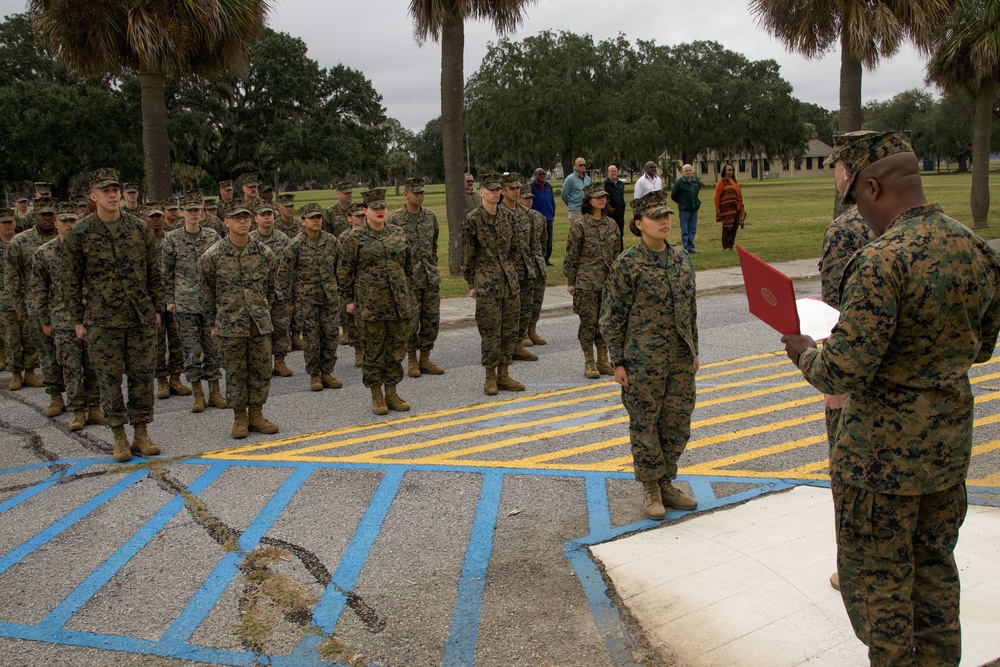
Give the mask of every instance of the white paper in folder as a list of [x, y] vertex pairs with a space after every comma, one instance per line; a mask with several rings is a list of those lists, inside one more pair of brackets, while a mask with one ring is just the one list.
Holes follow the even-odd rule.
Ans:
[[839, 319], [840, 312], [817, 298], [808, 297], [796, 299], [796, 304], [801, 334], [810, 336], [817, 341], [824, 340], [829, 337], [833, 327], [835, 326]]

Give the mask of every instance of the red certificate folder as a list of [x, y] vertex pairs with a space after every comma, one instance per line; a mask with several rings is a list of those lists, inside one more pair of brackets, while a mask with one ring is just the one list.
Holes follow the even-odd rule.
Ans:
[[804, 333], [819, 341], [827, 338], [839, 318], [839, 311], [816, 299], [796, 299], [792, 280], [751, 253], [737, 246], [750, 312], [783, 335]]

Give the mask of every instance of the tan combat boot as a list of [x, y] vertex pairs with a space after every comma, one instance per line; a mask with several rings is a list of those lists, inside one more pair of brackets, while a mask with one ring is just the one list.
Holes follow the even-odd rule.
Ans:
[[410, 405], [398, 396], [395, 385], [385, 384], [385, 403], [388, 408], [394, 411], [410, 411]]
[[421, 373], [418, 362], [416, 350], [409, 350], [407, 353], [407, 374], [412, 378], [416, 378], [420, 377]]
[[193, 401], [191, 409], [191, 413], [202, 413], [206, 408], [206, 401], [204, 393], [204, 389], [201, 381], [194, 381], [191, 386], [193, 391]]
[[444, 369], [430, 361], [430, 350], [420, 350], [419, 364], [418, 365], [421, 372], [426, 374], [439, 375], [444, 374]]
[[835, 590], [840, 591], [841, 589], [839, 576], [839, 572], [834, 572], [830, 577], [830, 584]]
[[363, 365], [363, 352], [359, 347], [355, 347], [355, 366], [360, 369]]
[[492, 396], [498, 394], [498, 390], [496, 372], [496, 367], [487, 366], [485, 369], [485, 376], [484, 391], [485, 395]]
[[45, 412], [46, 416], [51, 417], [55, 417], [65, 412], [65, 405], [64, 400], [61, 394], [57, 394], [50, 397], [50, 403]]
[[584, 351], [585, 359], [585, 369], [584, 374], [587, 379], [599, 379], [601, 376], [600, 372], [597, 368], [595, 361], [593, 349], [588, 349]]
[[498, 389], [509, 391], [525, 391], [525, 385], [516, 381], [508, 375], [508, 365], [502, 364], [497, 367], [497, 385]]
[[291, 346], [292, 350], [299, 351], [304, 350], [304, 343], [299, 333], [293, 333], [291, 337]]
[[208, 405], [216, 408], [223, 409], [228, 407], [228, 404], [220, 389], [219, 380], [208, 380], [209, 391], [208, 400]]
[[528, 347], [532, 347], [534, 344], [529, 337], [525, 334], [521, 341], [521, 346], [526, 348]]
[[22, 389], [23, 385], [23, 374], [20, 372], [13, 372], [10, 380], [8, 384], [8, 389], [12, 391], [16, 391]]
[[250, 432], [259, 432], [263, 434], [274, 434], [279, 432], [279, 428], [277, 424], [269, 421], [262, 415], [262, 405], [251, 405], [249, 409], [249, 419], [248, 423]]
[[157, 377], [156, 382], [157, 387], [156, 396], [157, 399], [165, 399], [169, 398], [170, 394], [169, 380], [167, 376], [160, 376], [162, 377]]
[[86, 426], [87, 420], [87, 411], [82, 409], [74, 411], [74, 415], [68, 427], [70, 431], [80, 431]]
[[513, 353], [513, 360], [538, 361], [538, 356], [525, 349], [520, 340], [517, 344]]
[[178, 372], [170, 376], [169, 383], [170, 393], [181, 396], [187, 396], [192, 394], [192, 390], [181, 382], [180, 375]]
[[596, 368], [601, 375], [614, 375], [614, 366], [610, 363], [608, 355], [608, 348], [606, 344], [604, 345], [597, 345]]
[[538, 335], [536, 329], [536, 324], [530, 324], [528, 331], [528, 336], [531, 341], [534, 345], [547, 345], [547, 340]]
[[376, 385], [371, 387], [372, 405], [373, 411], [375, 415], [387, 415], [389, 411], [384, 398], [381, 385]]
[[248, 417], [246, 409], [234, 409], [234, 422], [231, 431], [232, 438], [237, 439], [247, 438], [249, 434]]
[[116, 461], [121, 462], [126, 462], [132, 459], [132, 455], [125, 431], [124, 425], [112, 427], [112, 432], [114, 440], [114, 445], [113, 454]]
[[311, 391], [317, 392], [323, 390], [323, 384], [320, 375], [310, 375], [310, 387]]
[[663, 505], [677, 509], [684, 510], [691, 510], [696, 508], [698, 504], [696, 499], [684, 493], [672, 485], [671, 481], [665, 477], [659, 480], [658, 484]]
[[144, 423], [134, 424], [134, 438], [131, 447], [132, 454], [139, 454], [146, 458], [159, 455], [161, 451], [157, 444], [152, 441], [147, 432], [147, 425]]
[[338, 389], [343, 387], [343, 383], [335, 378], [333, 377], [331, 373], [323, 373], [320, 377], [323, 388]]
[[87, 417], [87, 425], [104, 425], [104, 415], [99, 405], [94, 405], [89, 407]]
[[283, 377], [288, 377], [293, 375], [293, 371], [286, 364], [284, 355], [280, 356], [276, 356], [275, 358], [272, 375]]
[[650, 519], [655, 520], [661, 520], [665, 518], [666, 513], [661, 496], [659, 483], [656, 481], [643, 482], [643, 506], [645, 515]]
[[39, 388], [44, 386], [44, 382], [35, 373], [33, 369], [25, 370], [23, 381], [24, 386], [35, 388]]

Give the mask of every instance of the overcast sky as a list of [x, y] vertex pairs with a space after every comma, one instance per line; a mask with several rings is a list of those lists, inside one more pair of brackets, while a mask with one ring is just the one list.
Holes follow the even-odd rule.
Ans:
[[[431, 41], [419, 47], [413, 36], [413, 24], [407, 12], [409, 0], [273, 0], [269, 23], [271, 28], [303, 38], [311, 56], [324, 68], [340, 63], [363, 72], [381, 95], [388, 114], [412, 130], [421, 130], [428, 120], [440, 115], [439, 81], [440, 45]], [[758, 26], [748, 12], [746, 0], [717, 0], [703, 3], [661, 2], [651, 4], [612, 2], [605, 0], [540, 0], [528, 7], [525, 21], [512, 38], [519, 39], [546, 30], [564, 30], [593, 36], [596, 42], [622, 33], [630, 40], [655, 40], [658, 44], [671, 45], [698, 40], [714, 40], [752, 60], [773, 59], [780, 63], [782, 76], [792, 84], [796, 98], [833, 110], [838, 108], [839, 51], [832, 51], [821, 59], [807, 60], [788, 51]], [[863, 100], [885, 99], [912, 87], [924, 88], [924, 59], [908, 46], [873, 73], [864, 73]], [[466, 29], [465, 68], [467, 77], [477, 71], [489, 41], [498, 39], [488, 24], [470, 21]], [[25, 11], [24, 0], [0, 0], [0, 12], [4, 15]]]

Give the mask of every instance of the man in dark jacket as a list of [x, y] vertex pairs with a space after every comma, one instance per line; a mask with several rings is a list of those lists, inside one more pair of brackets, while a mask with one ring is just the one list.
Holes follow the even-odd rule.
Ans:
[[547, 224], [547, 241], [545, 251], [545, 262], [547, 266], [552, 266], [550, 259], [552, 250], [553, 223], [555, 212], [555, 205], [554, 194], [551, 184], [547, 182], [545, 169], [537, 168], [534, 173], [534, 177], [530, 184], [533, 196], [532, 209], [537, 211], [545, 217]]
[[612, 209], [610, 216], [616, 223], [618, 227], [620, 237], [623, 237], [624, 223], [624, 218], [626, 205], [624, 196], [625, 184], [618, 179], [618, 170], [617, 166], [612, 164], [607, 168], [607, 177], [603, 185], [604, 189], [608, 196], [608, 203]]

